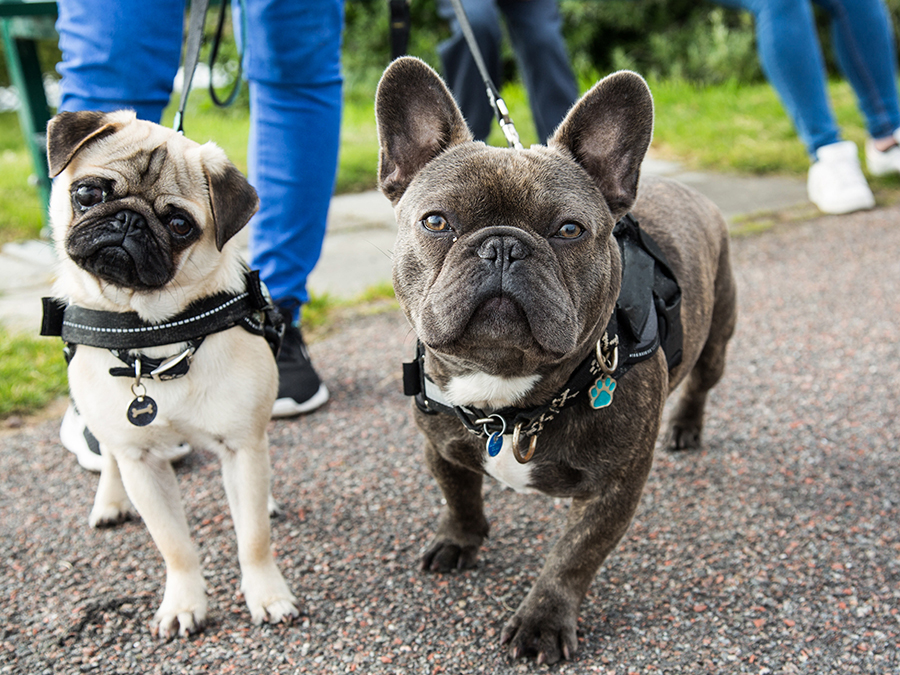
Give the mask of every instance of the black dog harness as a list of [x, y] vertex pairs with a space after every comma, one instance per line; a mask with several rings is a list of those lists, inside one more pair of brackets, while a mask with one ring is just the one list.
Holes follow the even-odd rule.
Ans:
[[[664, 255], [655, 242], [640, 226], [631, 214], [626, 214], [615, 226], [613, 234], [619, 246], [622, 262], [622, 283], [615, 309], [596, 348], [575, 370], [563, 388], [549, 403], [529, 409], [509, 407], [490, 412], [471, 407], [453, 405], [446, 401], [442, 391], [426, 374], [424, 368], [425, 347], [419, 341], [415, 361], [403, 364], [404, 394], [415, 397], [417, 408], [427, 414], [454, 414], [470, 432], [487, 438], [487, 452], [495, 457], [502, 446], [502, 435], [512, 428], [514, 457], [521, 463], [527, 463], [533, 456], [538, 436], [546, 424], [559, 415], [561, 410], [587, 392], [593, 409], [600, 409], [611, 405], [617, 382], [635, 365], [649, 358], [662, 346], [670, 370], [682, 361], [683, 338], [680, 312], [681, 290]], [[526, 454], [520, 451], [520, 440], [523, 436], [531, 439]]]
[[[266, 339], [275, 357], [279, 352], [285, 329], [285, 320], [275, 306], [256, 270], [245, 272], [245, 289], [239, 293], [225, 292], [197, 300], [179, 314], [161, 323], [147, 323], [134, 312], [123, 313], [92, 310], [76, 305], [69, 305], [57, 298], [44, 297], [41, 336], [60, 336], [65, 344], [66, 361], [70, 361], [78, 345], [107, 349], [126, 366], [109, 369], [110, 375], [135, 378], [132, 390], [136, 397], [127, 411], [129, 420], [140, 427], [149, 424], [156, 415], [155, 402], [146, 395], [140, 380], [146, 378], [164, 381], [183, 377], [189, 370], [192, 358], [207, 336], [237, 326]], [[187, 343], [186, 350], [166, 358], [151, 358], [135, 350], [176, 343]]]

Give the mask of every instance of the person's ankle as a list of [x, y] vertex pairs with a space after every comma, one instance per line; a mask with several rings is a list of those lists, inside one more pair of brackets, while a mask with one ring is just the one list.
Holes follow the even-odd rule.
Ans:
[[875, 149], [880, 152], [885, 152], [898, 145], [897, 139], [893, 135], [872, 140], [872, 144]]

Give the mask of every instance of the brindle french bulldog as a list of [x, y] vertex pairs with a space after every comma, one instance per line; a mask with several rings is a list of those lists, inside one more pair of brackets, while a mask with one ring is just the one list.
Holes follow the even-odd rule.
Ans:
[[[482, 478], [485, 473], [514, 488], [572, 499], [565, 530], [554, 546], [534, 586], [501, 632], [512, 658], [530, 654], [549, 664], [570, 656], [577, 649], [576, 624], [579, 607], [598, 568], [629, 528], [649, 472], [667, 395], [683, 383], [667, 437], [673, 449], [698, 448], [707, 393], [721, 377], [736, 318], [736, 290], [729, 263], [727, 227], [722, 215], [709, 200], [679, 183], [660, 179], [642, 181], [638, 198], [639, 171], [652, 136], [653, 104], [647, 84], [633, 72], [618, 72], [600, 81], [575, 105], [547, 145], [523, 149], [494, 148], [474, 141], [454, 100], [439, 76], [420, 60], [405, 58], [395, 61], [382, 76], [375, 102], [380, 146], [379, 187], [395, 206], [399, 232], [394, 252], [393, 280], [397, 296], [423, 347], [424, 389], [414, 416], [424, 435], [426, 460], [446, 499], [435, 538], [423, 556], [423, 569], [441, 572], [473, 567], [489, 528], [483, 509]], [[609, 328], [622, 288], [623, 261], [612, 229], [629, 211], [659, 247], [681, 289], [680, 322], [684, 331], [681, 359], [670, 363], [660, 348], [618, 376]], [[514, 413], [532, 410], [544, 411], [540, 425], [516, 426]], [[574, 391], [572, 383], [586, 367], [596, 379]]]

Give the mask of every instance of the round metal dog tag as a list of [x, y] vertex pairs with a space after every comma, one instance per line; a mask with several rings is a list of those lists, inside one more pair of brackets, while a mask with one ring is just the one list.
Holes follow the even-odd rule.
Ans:
[[127, 417], [130, 423], [136, 426], [145, 426], [150, 424], [156, 417], [158, 410], [155, 400], [148, 396], [144, 395], [134, 399], [129, 406], [127, 412]]

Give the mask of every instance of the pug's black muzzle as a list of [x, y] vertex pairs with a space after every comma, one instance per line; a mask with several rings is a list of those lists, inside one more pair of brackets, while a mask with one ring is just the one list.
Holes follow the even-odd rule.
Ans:
[[171, 253], [171, 245], [165, 234], [161, 235], [164, 241], [155, 233], [152, 225], [144, 215], [136, 211], [125, 209], [112, 214], [82, 222], [71, 230], [66, 242], [67, 253], [77, 265], [99, 278], [115, 285], [137, 290], [151, 290], [163, 287], [173, 278], [174, 264]]

